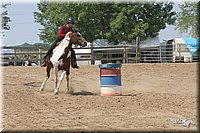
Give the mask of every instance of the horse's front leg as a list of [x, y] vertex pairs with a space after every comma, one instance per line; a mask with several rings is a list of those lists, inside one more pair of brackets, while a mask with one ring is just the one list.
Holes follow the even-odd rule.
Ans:
[[[69, 93], [73, 92], [72, 88], [70, 88], [69, 77], [70, 73], [70, 69], [67, 69], [66, 72], [66, 77], [67, 87], [66, 92]], [[70, 67], [70, 66], [69, 65], [69, 67]]]
[[64, 76], [65, 76], [66, 72], [67, 71], [63, 71], [61, 75], [58, 83], [55, 91], [55, 94], [57, 94], [62, 81]]

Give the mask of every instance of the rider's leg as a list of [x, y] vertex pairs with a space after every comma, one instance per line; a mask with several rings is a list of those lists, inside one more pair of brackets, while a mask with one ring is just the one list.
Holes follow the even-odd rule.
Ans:
[[56, 44], [62, 40], [59, 36], [54, 43], [53, 43], [44, 57], [43, 60], [41, 67], [45, 67], [46, 65], [46, 59], [53, 51], [53, 49], [58, 45]]
[[56, 43], [53, 43], [44, 57], [44, 59], [48, 57], [53, 51], [53, 49], [57, 46]]
[[73, 48], [71, 48], [71, 64], [72, 68], [79, 68], [79, 67], [76, 62], [76, 57], [75, 52]]
[[52, 44], [47, 53], [44, 57], [44, 59], [52, 53], [54, 48], [56, 47], [58, 42], [62, 41], [62, 38], [58, 37], [57, 38], [53, 44]]

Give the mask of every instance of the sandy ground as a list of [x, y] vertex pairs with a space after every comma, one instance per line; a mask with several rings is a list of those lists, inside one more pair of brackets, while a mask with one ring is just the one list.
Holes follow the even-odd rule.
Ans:
[[[74, 93], [70, 94], [66, 94], [65, 90], [66, 86], [66, 80], [63, 81], [60, 90], [59, 95], [54, 95], [54, 74], [52, 70], [51, 77], [48, 81], [43, 92], [38, 92], [45, 75], [45, 68], [37, 67], [2, 67], [3, 73], [3, 125], [4, 131], [37, 130], [46, 131], [51, 130], [86, 131], [96, 130], [123, 131], [153, 131], [158, 130], [167, 131], [171, 130], [176, 131], [198, 131], [198, 112], [197, 105], [198, 97], [197, 92], [198, 84], [198, 67], [197, 63], [192, 63], [190, 64], [128, 64], [122, 65], [121, 71], [122, 73], [122, 96], [100, 96], [100, 79], [99, 75], [100, 71], [98, 66], [84, 65], [80, 65], [80, 69], [71, 69], [70, 82], [70, 86], [74, 89]], [[173, 123], [174, 120], [188, 118], [195, 122], [188, 127], [178, 124]]]

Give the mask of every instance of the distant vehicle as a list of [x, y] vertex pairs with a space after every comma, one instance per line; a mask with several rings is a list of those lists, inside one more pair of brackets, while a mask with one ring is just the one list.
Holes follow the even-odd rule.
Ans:
[[[15, 64], [12, 62], [8, 60], [12, 60], [12, 56], [11, 58], [10, 55], [14, 54], [14, 50], [12, 49], [0, 49], [1, 59], [0, 65], [3, 66], [12, 66]], [[4, 61], [5, 60], [7, 61]]]
[[3, 55], [13, 55], [15, 53], [13, 49], [0, 49], [0, 54]]
[[[14, 66], [14, 62], [12, 60], [15, 58], [13, 56], [15, 52], [13, 49], [0, 49], [1, 60], [0, 65], [1, 66]], [[22, 64], [22, 62], [18, 61], [16, 62], [16, 66], [21, 66]]]
[[[1, 61], [0, 64], [0, 66], [14, 66], [14, 62], [9, 61], [3, 62], [5, 61]], [[12, 60], [12, 58], [10, 57], [4, 57], [0, 60]]]
[[[14, 57], [7, 57], [9, 56], [5, 57], [7, 56], [1, 58], [0, 66], [14, 66], [14, 62], [13, 61]], [[17, 61], [16, 64], [16, 66], [22, 66], [22, 62], [21, 61]]]
[[39, 66], [39, 62], [35, 62], [25, 61], [22, 63], [22, 66]]

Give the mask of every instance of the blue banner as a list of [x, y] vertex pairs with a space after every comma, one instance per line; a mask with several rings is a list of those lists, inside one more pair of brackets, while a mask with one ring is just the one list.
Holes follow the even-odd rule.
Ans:
[[199, 47], [199, 39], [195, 38], [183, 38], [185, 43], [187, 47], [190, 51], [193, 55], [197, 50]]

